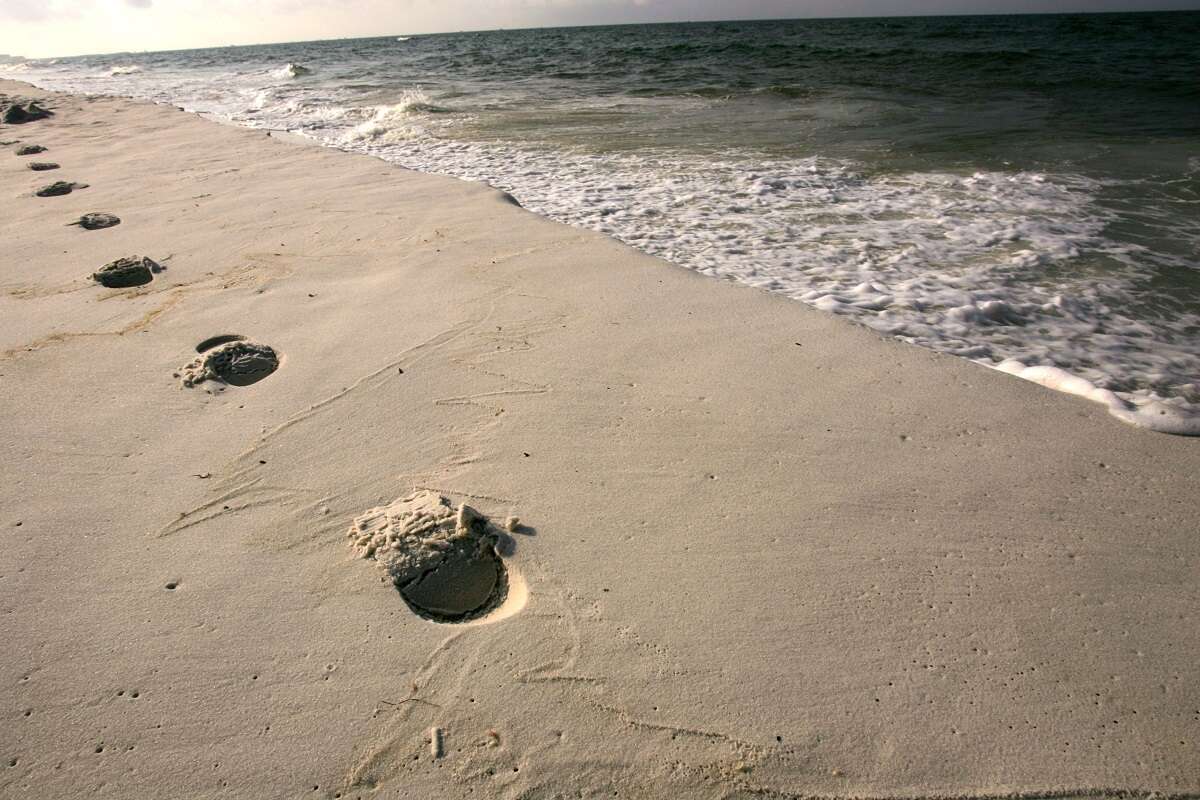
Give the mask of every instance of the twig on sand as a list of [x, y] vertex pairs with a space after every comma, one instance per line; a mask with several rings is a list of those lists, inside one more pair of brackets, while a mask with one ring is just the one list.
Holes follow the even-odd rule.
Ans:
[[381, 700], [381, 703], [391, 706], [396, 707], [412, 702], [422, 703], [437, 708], [442, 708], [441, 705], [415, 695], [419, 690], [418, 684], [414, 682], [410, 686], [410, 696], [398, 702], [394, 702], [386, 700]]
[[380, 702], [386, 705], [397, 707], [412, 702], [421, 703], [438, 708], [442, 708], [442, 705], [423, 699], [425, 698], [411, 697], [397, 702], [393, 702], [386, 700], [381, 700]]

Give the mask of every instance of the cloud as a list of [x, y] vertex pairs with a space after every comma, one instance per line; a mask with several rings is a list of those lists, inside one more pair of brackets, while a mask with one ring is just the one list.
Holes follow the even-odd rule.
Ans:
[[0, 19], [9, 19], [21, 22], [29, 22], [47, 19], [50, 15], [49, 3], [44, 0], [3, 0], [0, 4]]
[[153, 0], [125, 0], [126, 5], [135, 8], [149, 8], [153, 5]]
[[[93, 10], [95, 0], [0, 0], [0, 20], [8, 20], [19, 23], [59, 22], [76, 19]], [[4, 28], [0, 28], [1, 34]]]

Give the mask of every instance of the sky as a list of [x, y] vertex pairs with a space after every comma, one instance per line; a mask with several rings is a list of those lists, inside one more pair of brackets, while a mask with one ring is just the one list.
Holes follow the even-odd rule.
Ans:
[[414, 34], [463, 30], [695, 20], [937, 14], [1200, 9], [1200, 0], [0, 0], [0, 53], [34, 58], [95, 53], [170, 49], [352, 37]]

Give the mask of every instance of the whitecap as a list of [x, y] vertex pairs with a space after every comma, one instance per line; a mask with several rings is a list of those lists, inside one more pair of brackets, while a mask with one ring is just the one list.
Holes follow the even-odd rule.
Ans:
[[399, 101], [393, 104], [358, 110], [358, 114], [369, 114], [368, 118], [356, 125], [344, 134], [341, 141], [349, 143], [360, 141], [368, 141], [386, 143], [397, 143], [420, 137], [426, 129], [414, 119], [423, 113], [439, 110], [424, 91], [416, 88], [403, 92]]
[[273, 73], [276, 77], [285, 79], [296, 78], [309, 75], [313, 72], [310, 68], [294, 63], [290, 62]]

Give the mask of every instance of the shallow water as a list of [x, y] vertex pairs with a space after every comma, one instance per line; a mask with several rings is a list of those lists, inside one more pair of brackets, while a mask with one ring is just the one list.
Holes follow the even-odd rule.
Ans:
[[464, 33], [74, 58], [30, 63], [13, 75], [44, 87], [149, 98], [219, 115], [244, 125], [300, 131], [332, 146], [375, 154], [413, 168], [488, 182], [513, 194], [526, 208], [574, 225], [598, 230], [697, 271], [778, 292], [925, 346], [1017, 372], [1019, 365], [1055, 367], [1115, 393], [1112, 402], [1144, 407], [1141, 423], [1169, 415], [1178, 431], [1200, 423], [1200, 13], [1168, 13], [714, 23]]

